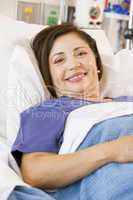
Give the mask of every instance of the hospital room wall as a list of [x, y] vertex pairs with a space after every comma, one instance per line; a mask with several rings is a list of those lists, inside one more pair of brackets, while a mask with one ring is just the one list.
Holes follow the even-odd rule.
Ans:
[[[16, 2], [18, 1], [14, 0], [0, 0], [0, 14], [6, 15], [13, 18], [16, 18]], [[59, 4], [59, 0], [41, 0], [47, 2], [48, 2], [52, 4]], [[77, 0], [68, 0], [69, 4], [74, 5], [76, 1]], [[34, 0], [29, 0], [29, 2], [34, 2]], [[36, 0], [39, 2], [40, 2], [40, 0]]]
[[16, 0], [0, 0], [0, 14], [6, 15], [11, 17], [14, 18], [16, 17]]

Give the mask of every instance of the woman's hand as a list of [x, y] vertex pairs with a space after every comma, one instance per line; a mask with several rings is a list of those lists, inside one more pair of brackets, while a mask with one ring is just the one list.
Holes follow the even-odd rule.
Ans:
[[112, 146], [111, 144], [113, 158], [111, 159], [114, 160], [116, 162], [122, 163], [127, 162], [133, 162], [133, 136], [126, 136], [122, 137], [108, 143], [112, 143]]

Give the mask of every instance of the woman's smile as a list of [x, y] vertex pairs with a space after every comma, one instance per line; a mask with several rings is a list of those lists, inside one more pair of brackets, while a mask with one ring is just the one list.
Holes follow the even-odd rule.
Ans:
[[86, 77], [87, 73], [88, 72], [79, 72], [75, 73], [67, 78], [65, 80], [72, 83], [76, 83], [81, 81]]

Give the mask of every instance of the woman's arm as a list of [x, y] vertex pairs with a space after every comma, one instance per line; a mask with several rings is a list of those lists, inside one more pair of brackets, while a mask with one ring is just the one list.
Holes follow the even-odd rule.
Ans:
[[113, 162], [124, 162], [133, 161], [133, 136], [127, 136], [119, 139], [101, 144], [99, 144], [77, 152], [68, 154], [60, 155], [49, 153], [41, 153], [43, 152], [23, 154], [22, 159], [21, 169], [24, 181], [34, 186], [43, 188], [48, 189], [52, 189], [70, 184], [86, 176], [100, 167], [108, 163]]

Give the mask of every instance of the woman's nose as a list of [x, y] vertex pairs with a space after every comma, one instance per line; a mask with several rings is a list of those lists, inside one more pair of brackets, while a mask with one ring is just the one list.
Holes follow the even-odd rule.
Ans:
[[74, 59], [71, 59], [68, 63], [68, 67], [71, 71], [72, 70], [81, 66], [81, 64], [78, 60]]

